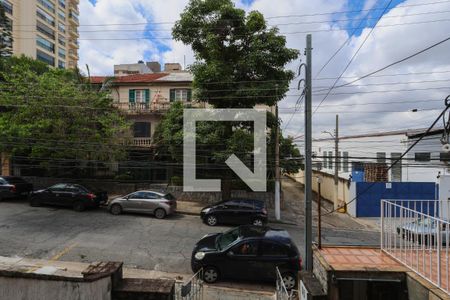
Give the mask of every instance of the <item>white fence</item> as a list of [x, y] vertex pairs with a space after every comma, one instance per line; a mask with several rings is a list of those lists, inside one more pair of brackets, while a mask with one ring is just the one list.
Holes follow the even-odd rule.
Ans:
[[381, 249], [388, 254], [414, 271], [433, 284], [450, 294], [449, 254], [450, 236], [450, 223], [448, 217], [449, 201], [429, 200], [382, 200], [381, 205]]
[[285, 285], [283, 279], [279, 270], [277, 266], [276, 268], [277, 277], [276, 284], [276, 299], [279, 300], [295, 300], [299, 298], [298, 295], [298, 290], [288, 290]]

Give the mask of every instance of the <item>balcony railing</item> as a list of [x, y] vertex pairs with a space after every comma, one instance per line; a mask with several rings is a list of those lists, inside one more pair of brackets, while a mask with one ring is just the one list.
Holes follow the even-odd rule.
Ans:
[[2, 5], [6, 13], [10, 14], [11, 16], [13, 13], [13, 6], [9, 1], [5, 0], [0, 0], [0, 5]]
[[170, 102], [164, 103], [143, 103], [137, 102], [135, 103], [115, 103], [114, 105], [118, 108], [122, 110], [126, 111], [130, 113], [144, 113], [161, 112], [168, 111], [171, 105], [171, 103]]
[[143, 138], [134, 138], [133, 141], [133, 146], [140, 147], [144, 147], [148, 148], [152, 146], [152, 138], [150, 137], [147, 137]]
[[450, 208], [450, 200], [441, 201], [437, 200], [382, 200], [381, 207], [381, 249], [398, 261], [402, 263], [421, 276], [450, 295], [450, 273], [449, 269], [450, 257], [450, 224], [449, 220]]

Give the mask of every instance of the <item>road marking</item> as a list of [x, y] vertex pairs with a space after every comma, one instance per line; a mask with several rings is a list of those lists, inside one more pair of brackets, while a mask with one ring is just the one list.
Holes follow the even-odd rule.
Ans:
[[50, 257], [50, 261], [56, 261], [60, 259], [60, 258], [66, 254], [71, 250], [78, 244], [76, 243], [74, 243], [66, 247], [61, 251], [55, 255], [51, 258]]

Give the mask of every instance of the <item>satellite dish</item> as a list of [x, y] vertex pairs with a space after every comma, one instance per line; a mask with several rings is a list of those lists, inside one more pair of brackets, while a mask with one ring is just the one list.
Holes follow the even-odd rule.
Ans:
[[442, 151], [448, 153], [450, 152], [450, 144], [444, 144], [442, 147]]

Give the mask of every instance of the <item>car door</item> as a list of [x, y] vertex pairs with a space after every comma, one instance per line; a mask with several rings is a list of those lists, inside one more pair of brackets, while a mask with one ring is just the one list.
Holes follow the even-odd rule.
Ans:
[[42, 197], [42, 201], [45, 203], [53, 205], [61, 205], [61, 201], [62, 195], [67, 186], [66, 184], [57, 184], [53, 186], [44, 191]]
[[231, 200], [231, 201], [226, 202], [223, 204], [223, 208], [222, 213], [219, 219], [221, 223], [234, 224], [239, 224], [240, 220], [239, 213], [240, 205], [239, 207], [239, 202], [235, 200]]
[[7, 182], [2, 178], [0, 178], [0, 199], [2, 199], [2, 197], [6, 197], [8, 196], [9, 186], [7, 186]]
[[280, 244], [272, 241], [267, 241], [265, 240], [261, 242], [261, 255], [258, 261], [258, 265], [257, 269], [262, 278], [266, 280], [276, 280], [276, 268], [278, 267], [281, 273], [293, 269], [290, 265], [292, 261], [289, 255], [289, 251], [286, 246]]
[[238, 208], [236, 209], [235, 216], [236, 224], [251, 224], [253, 220], [254, 216], [254, 211], [253, 202], [250, 200], [239, 200], [238, 203]]
[[232, 279], [237, 279], [250, 280], [259, 279], [258, 268], [259, 252], [259, 240], [245, 240], [240, 242], [226, 251], [226, 258], [223, 263], [223, 266], [220, 266], [220, 270], [225, 275], [223, 276]]
[[142, 210], [143, 210], [147, 213], [153, 213], [158, 206], [158, 199], [160, 198], [156, 193], [150, 192], [143, 192], [144, 196], [141, 202], [141, 204]]
[[136, 192], [129, 195], [128, 196], [126, 201], [125, 202], [124, 209], [126, 206], [126, 210], [131, 211], [138, 212], [142, 211], [143, 207], [142, 206], [142, 202], [145, 196], [144, 192]]

